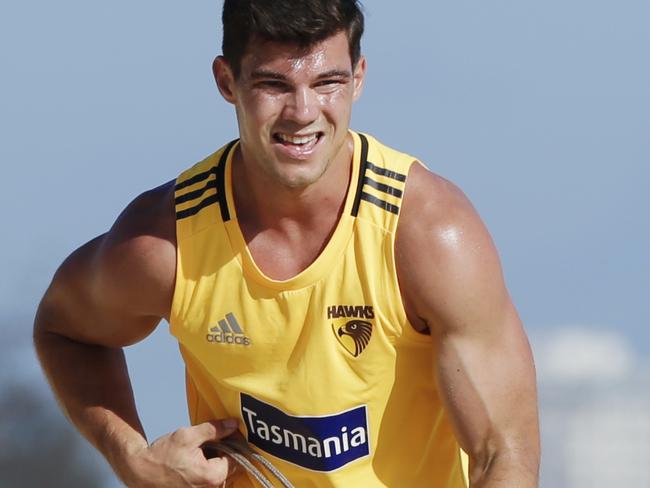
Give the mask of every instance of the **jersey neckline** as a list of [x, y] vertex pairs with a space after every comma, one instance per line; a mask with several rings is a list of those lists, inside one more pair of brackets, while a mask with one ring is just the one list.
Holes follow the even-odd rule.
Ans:
[[359, 134], [349, 129], [354, 146], [351, 173], [343, 211], [333, 232], [324, 248], [314, 261], [298, 274], [286, 280], [276, 280], [269, 277], [258, 267], [247, 245], [239, 224], [233, 195], [232, 180], [232, 160], [239, 141], [232, 145], [225, 161], [225, 191], [227, 206], [231, 214], [231, 219], [227, 222], [226, 227], [231, 244], [242, 267], [245, 276], [268, 288], [279, 290], [294, 290], [311, 286], [331, 271], [339, 256], [343, 251], [352, 233], [353, 221], [352, 212], [357, 191], [359, 173], [361, 164], [361, 143]]

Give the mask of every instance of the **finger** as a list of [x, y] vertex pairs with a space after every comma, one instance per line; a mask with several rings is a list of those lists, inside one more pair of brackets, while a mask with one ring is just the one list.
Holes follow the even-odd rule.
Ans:
[[228, 463], [228, 475], [229, 477], [238, 472], [239, 468], [239, 464], [233, 458], [228, 455], [223, 453], [219, 448], [217, 443], [209, 441], [201, 447], [205, 456], [206, 460], [218, 459], [225, 458]]
[[201, 444], [208, 441], [219, 440], [231, 434], [237, 430], [238, 420], [233, 418], [226, 419], [223, 419], [205, 422], [192, 427], [193, 432], [196, 436], [197, 441]]
[[212, 458], [207, 461], [209, 465], [209, 478], [220, 483], [226, 482], [227, 481], [236, 475], [237, 469], [237, 464], [234, 460], [227, 456], [222, 456], [220, 457]]

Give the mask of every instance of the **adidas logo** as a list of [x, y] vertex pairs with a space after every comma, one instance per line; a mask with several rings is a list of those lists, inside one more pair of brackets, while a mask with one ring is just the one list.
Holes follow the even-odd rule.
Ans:
[[210, 332], [206, 336], [206, 340], [210, 343], [229, 344], [245, 346], [250, 346], [252, 343], [251, 339], [245, 336], [243, 331], [236, 318], [232, 313], [227, 313], [224, 319], [218, 321], [218, 326], [210, 328]]

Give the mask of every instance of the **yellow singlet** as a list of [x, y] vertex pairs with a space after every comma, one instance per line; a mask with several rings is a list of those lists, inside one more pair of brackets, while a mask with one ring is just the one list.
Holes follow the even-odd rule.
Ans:
[[[431, 337], [417, 333], [407, 321], [399, 290], [394, 257], [395, 233], [408, 172], [415, 158], [390, 149], [369, 136], [352, 132], [355, 147], [351, 178], [343, 214], [327, 246], [309, 267], [288, 281], [271, 280], [255, 264], [239, 228], [231, 184], [231, 162], [236, 140], [179, 176], [176, 185], [177, 245], [177, 275], [170, 324], [186, 365], [188, 407], [193, 425], [214, 418], [239, 417], [241, 430], [251, 446], [274, 463], [297, 487], [467, 487], [465, 462], [442, 407], [433, 376], [433, 349]], [[233, 486], [250, 488], [254, 483], [242, 475]]]

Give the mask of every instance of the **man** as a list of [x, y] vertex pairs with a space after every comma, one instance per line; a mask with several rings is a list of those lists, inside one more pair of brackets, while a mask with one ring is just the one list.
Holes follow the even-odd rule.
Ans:
[[[367, 65], [359, 49], [364, 20], [355, 0], [225, 0], [223, 56], [214, 60], [214, 75], [222, 96], [235, 107], [240, 137], [171, 181], [134, 199], [109, 231], [76, 250], [60, 267], [37, 312], [34, 340], [46, 374], [71, 422], [99, 449], [127, 486], [252, 486], [248, 476], [233, 472], [225, 438], [242, 440], [276, 465], [296, 486], [467, 486], [463, 451], [469, 455], [469, 485], [489, 487], [536, 487], [539, 447], [534, 370], [529, 345], [504, 285], [497, 253], [477, 214], [458, 189], [411, 158], [349, 128], [352, 103], [361, 95]], [[184, 427], [149, 444], [138, 419], [122, 349], [145, 338], [164, 317], [179, 342], [187, 370], [187, 393], [192, 427]], [[222, 447], [216, 457], [206, 456], [205, 446]]]

